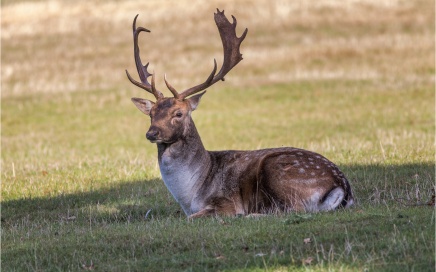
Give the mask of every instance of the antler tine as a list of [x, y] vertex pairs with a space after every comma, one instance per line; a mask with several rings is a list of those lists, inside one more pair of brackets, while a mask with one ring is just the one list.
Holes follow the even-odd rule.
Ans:
[[164, 74], [164, 80], [167, 87], [171, 92], [176, 99], [179, 99], [180, 97], [179, 93], [178, 93], [172, 85], [167, 81], [166, 74]]
[[217, 68], [217, 63], [215, 58], [214, 60], [214, 67], [208, 78], [207, 77], [206, 81], [201, 84], [198, 85], [184, 91], [183, 93], [179, 94], [178, 93], [178, 98], [181, 99], [183, 99], [191, 95], [199, 92], [205, 89], [215, 83], [218, 79], [214, 82], [213, 81], [215, 77], [214, 78]]
[[[186, 94], [183, 96], [182, 97], [168, 81], [167, 82], [166, 74], [164, 74], [164, 80], [168, 88], [172, 93], [176, 99], [183, 99], [191, 94], [187, 93], [186, 91], [182, 94]], [[216, 72], [217, 68], [217, 64], [215, 58], [214, 61], [214, 68], [213, 70], [206, 81], [202, 84], [198, 86], [205, 86], [203, 89], [207, 87], [209, 85], [213, 78]], [[190, 93], [192, 94], [194, 93]]]
[[[138, 43], [138, 38], [140, 33], [144, 31], [145, 32], [151, 32], [147, 28], [141, 27], [136, 28], [136, 22], [138, 15], [136, 15], [133, 22], [132, 29], [133, 27], [134, 45], [134, 54], [135, 62], [137, 69], [141, 82], [134, 80], [130, 75], [126, 69], [127, 78], [135, 85], [153, 94], [156, 99], [160, 99], [164, 97], [162, 93], [155, 88], [154, 81], [154, 73], [150, 74], [147, 69], [149, 64], [143, 65], [140, 57], [140, 53]], [[146, 78], [152, 76], [152, 83], [151, 86]]]
[[[172, 93], [176, 99], [183, 99], [188, 96], [194, 93], [189, 94], [189, 93], [185, 91], [183, 94], [185, 95], [183, 96], [182, 97], [168, 81], [167, 82], [166, 74], [164, 74], [164, 80], [168, 88]], [[208, 78], [203, 84], [199, 85], [197, 85], [201, 87], [204, 89], [209, 86], [209, 85], [213, 78], [216, 72], [217, 68], [217, 64], [215, 58], [214, 61], [214, 68]], [[206, 87], [203, 87], [204, 85]]]
[[216, 69], [217, 69], [216, 60], [214, 60], [214, 68], [212, 72], [208, 78], [205, 82], [196, 86], [190, 88], [182, 92], [179, 96], [179, 98], [183, 99], [191, 95], [199, 92], [205, 89], [220, 80], [224, 80], [224, 76], [235, 66], [243, 59], [240, 51], [240, 45], [245, 38], [248, 31], [247, 27], [239, 39], [236, 34], [236, 28], [237, 22], [236, 18], [232, 14], [233, 22], [231, 24], [224, 14], [224, 10], [220, 12], [218, 8], [216, 13], [214, 14], [214, 18], [219, 31], [223, 46], [224, 60], [221, 68], [219, 72], [215, 75]]

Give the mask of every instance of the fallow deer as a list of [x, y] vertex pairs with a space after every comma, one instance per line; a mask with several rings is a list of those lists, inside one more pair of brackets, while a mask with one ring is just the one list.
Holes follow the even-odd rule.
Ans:
[[[154, 75], [148, 72], [148, 63], [144, 66], [141, 61], [137, 38], [141, 32], [150, 32], [147, 28], [136, 27], [137, 14], [133, 21], [134, 55], [136, 66], [141, 82], [134, 80], [126, 70], [127, 77], [135, 85], [154, 95], [156, 102], [140, 98], [132, 98], [133, 102], [139, 110], [151, 118], [151, 124], [145, 137], [150, 141], [157, 144], [159, 166], [163, 181], [175, 199], [179, 203], [186, 215], [192, 218], [214, 215], [235, 215], [266, 214], [275, 211], [299, 211], [312, 212], [333, 210], [342, 207], [352, 206], [353, 198], [349, 182], [337, 166], [324, 157], [311, 151], [290, 147], [274, 148], [250, 151], [209, 151], [205, 149], [190, 114], [198, 107], [204, 90], [220, 80], [224, 80], [225, 75], [242, 60], [240, 45], [247, 33], [247, 28], [239, 38], [236, 34], [236, 19], [232, 15], [233, 23], [228, 20], [222, 11], [217, 10], [214, 17], [223, 44], [224, 58], [222, 66], [218, 73], [216, 60], [214, 60], [214, 68], [205, 82], [179, 93], [168, 82], [165, 75], [164, 80], [173, 97], [166, 97], [156, 89]], [[151, 76], [151, 84], [147, 79]]]

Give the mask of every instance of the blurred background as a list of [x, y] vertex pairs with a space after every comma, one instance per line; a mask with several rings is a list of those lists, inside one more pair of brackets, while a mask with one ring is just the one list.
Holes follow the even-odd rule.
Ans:
[[152, 70], [156, 70], [158, 82], [161, 86], [163, 74], [167, 74], [177, 88], [185, 88], [203, 80], [212, 68], [214, 56], [219, 61], [221, 57], [221, 43], [213, 19], [216, 7], [226, 10], [226, 16], [235, 15], [239, 22], [237, 30], [241, 33], [247, 27], [250, 34], [241, 47], [245, 59], [230, 76], [226, 86], [235, 85], [241, 87], [304, 80], [338, 79], [347, 80], [382, 80], [391, 84], [409, 84], [434, 80], [434, 3], [430, 1], [372, 0], [356, 0], [344, 1], [324, 0], [312, 2], [306, 1], [76, 1], [7, 1], [2, 1], [2, 97], [6, 97], [43, 93], [61, 93], [102, 89], [133, 89], [125, 77], [124, 68], [134, 72], [131, 25], [135, 15], [139, 14], [138, 24], [148, 28], [153, 32], [141, 36], [141, 52], [144, 62], [150, 61]]
[[[137, 79], [133, 55], [132, 20], [139, 13], [138, 24], [152, 30], [139, 36], [142, 62], [150, 62], [150, 71], [155, 71], [158, 89], [170, 96], [163, 82], [164, 72], [175, 89], [182, 90], [204, 81], [212, 70], [214, 57], [221, 64], [222, 46], [213, 18], [216, 8], [224, 9], [227, 16], [234, 15], [238, 21], [237, 32], [239, 36], [247, 26], [248, 34], [241, 47], [244, 60], [230, 72], [226, 79], [208, 90], [194, 118], [207, 149], [249, 149], [287, 145], [307, 148], [324, 154], [338, 163], [347, 165], [379, 163], [434, 162], [434, 104], [435, 54], [434, 1], [373, 0], [267, 1], [150, 1], [64, 1], [5, 1], [1, 2], [1, 23], [2, 65], [1, 69], [2, 125], [2, 161], [3, 195], [5, 199], [31, 195], [47, 195], [88, 189], [93, 186], [130, 179], [139, 171], [158, 177], [155, 146], [147, 142], [144, 137], [149, 121], [130, 102], [130, 97], [153, 97], [132, 84], [126, 79], [125, 68]], [[95, 185], [94, 180], [105, 181]]]

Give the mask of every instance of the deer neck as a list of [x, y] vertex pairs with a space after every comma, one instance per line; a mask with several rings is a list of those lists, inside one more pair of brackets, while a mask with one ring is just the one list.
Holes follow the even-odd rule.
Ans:
[[178, 203], [180, 204], [187, 215], [191, 215], [191, 204], [194, 193], [204, 180], [211, 166], [211, 161], [209, 153], [205, 149], [194, 124], [191, 120], [184, 137], [173, 143], [169, 144], [158, 144], [158, 158], [160, 170], [164, 183]]

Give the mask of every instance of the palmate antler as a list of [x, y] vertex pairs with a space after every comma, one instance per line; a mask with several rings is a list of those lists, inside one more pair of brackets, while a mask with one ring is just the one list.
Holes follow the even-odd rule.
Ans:
[[[241, 37], [236, 37], [236, 28], [237, 22], [235, 17], [232, 15], [233, 23], [230, 23], [224, 14], [224, 11], [220, 11], [217, 8], [217, 13], [214, 14], [214, 18], [219, 31], [223, 46], [224, 58], [222, 66], [218, 73], [216, 75], [217, 67], [216, 61], [214, 58], [214, 67], [211, 73], [205, 82], [178, 93], [174, 87], [169, 84], [165, 75], [164, 79], [167, 86], [174, 96], [176, 98], [181, 100], [189, 96], [204, 90], [215, 83], [220, 80], [224, 80], [224, 76], [243, 59], [240, 51], [240, 45], [245, 38], [248, 31], [247, 27]], [[137, 15], [134, 20], [133, 25], [135, 63], [142, 83], [138, 82], [131, 78], [126, 69], [127, 75], [130, 81], [135, 85], [153, 94], [158, 100], [164, 97], [162, 93], [155, 89], [154, 76], [147, 71], [148, 63], [144, 66], [143, 66], [139, 55], [138, 36], [141, 31], [150, 32], [150, 31], [142, 27], [136, 28], [136, 23]], [[148, 83], [147, 78], [152, 75], [152, 84]]]

